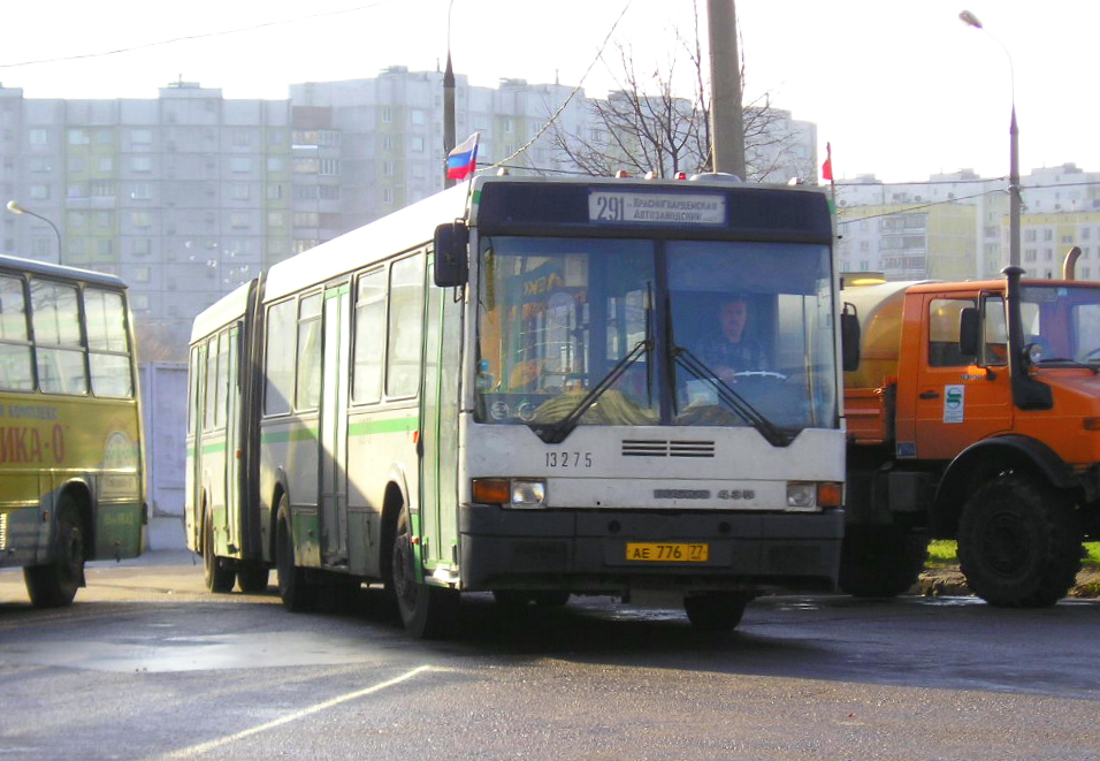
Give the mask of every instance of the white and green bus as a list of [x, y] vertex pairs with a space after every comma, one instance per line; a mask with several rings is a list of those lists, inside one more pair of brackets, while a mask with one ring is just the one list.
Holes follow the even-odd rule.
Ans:
[[[696, 181], [590, 180], [482, 176], [282, 262], [197, 318], [192, 343], [187, 514], [189, 545], [207, 557], [207, 582], [213, 590], [261, 588], [273, 566], [287, 608], [307, 609], [319, 585], [348, 588], [379, 581], [392, 591], [406, 627], [415, 636], [440, 636], [454, 625], [462, 591], [491, 591], [501, 605], [561, 604], [574, 594], [681, 600], [692, 624], [707, 629], [733, 629], [750, 599], [764, 590], [824, 590], [835, 584], [843, 525], [844, 438], [840, 406], [840, 341], [830, 215], [823, 194], [809, 189], [763, 187], [703, 178]], [[706, 346], [723, 330], [716, 315], [733, 299], [749, 313], [740, 326], [761, 366], [736, 370], [715, 366]]]
[[31, 603], [37, 607], [68, 606], [85, 582], [84, 567], [87, 560], [131, 558], [142, 553], [147, 512], [138, 374], [126, 287], [119, 277], [0, 255], [0, 567], [22, 567]]

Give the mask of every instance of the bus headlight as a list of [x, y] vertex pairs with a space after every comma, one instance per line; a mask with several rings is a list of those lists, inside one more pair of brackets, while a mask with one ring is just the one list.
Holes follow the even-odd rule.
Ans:
[[814, 510], [817, 506], [816, 498], [817, 488], [817, 484], [813, 483], [799, 482], [789, 482], [787, 485], [787, 508], [791, 510]]
[[544, 507], [546, 497], [546, 484], [544, 480], [537, 479], [478, 478], [471, 481], [471, 495], [474, 502], [486, 504], [495, 504], [507, 507], [526, 509]]

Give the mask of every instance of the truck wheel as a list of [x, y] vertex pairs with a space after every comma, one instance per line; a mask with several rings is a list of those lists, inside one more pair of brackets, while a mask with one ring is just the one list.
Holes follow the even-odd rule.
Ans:
[[742, 619], [745, 609], [755, 596], [749, 593], [733, 592], [719, 592], [685, 596], [684, 601], [684, 608], [688, 618], [695, 629], [702, 632], [718, 633], [731, 631], [736, 628]]
[[204, 582], [207, 589], [213, 593], [227, 593], [231, 591], [237, 578], [234, 570], [224, 568], [221, 561], [215, 554], [215, 548], [212, 516], [207, 515], [203, 544]]
[[407, 632], [415, 638], [434, 639], [445, 637], [453, 633], [457, 626], [459, 607], [459, 594], [457, 590], [421, 583], [416, 580], [415, 556], [407, 512], [403, 509], [397, 521], [392, 550], [392, 588], [403, 624]]
[[923, 533], [896, 526], [848, 526], [846, 530], [842, 546], [839, 581], [841, 591], [859, 598], [893, 598], [909, 590], [917, 581], [927, 559], [928, 537]]
[[304, 568], [296, 565], [293, 539], [290, 522], [288, 497], [283, 493], [278, 504], [276, 528], [276, 563], [279, 594], [285, 608], [293, 612], [303, 612], [312, 608], [313, 598], [308, 587]]
[[57, 506], [57, 531], [52, 552], [53, 560], [49, 564], [24, 568], [25, 584], [33, 606], [37, 608], [65, 607], [71, 604], [79, 587], [85, 586], [84, 568], [85, 552], [78, 508], [69, 496], [61, 496]]
[[996, 478], [977, 489], [964, 506], [958, 533], [958, 551], [961, 569], [973, 591], [992, 605], [1007, 607], [1043, 607], [1055, 604], [1073, 585], [1081, 565], [1082, 533], [1074, 510], [1065, 496], [1035, 479], [1019, 473], [1013, 473]]

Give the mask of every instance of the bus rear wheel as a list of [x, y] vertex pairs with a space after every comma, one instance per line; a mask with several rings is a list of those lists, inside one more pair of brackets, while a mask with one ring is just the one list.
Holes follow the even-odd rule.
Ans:
[[238, 564], [237, 573], [237, 583], [242, 593], [255, 594], [266, 592], [269, 583], [269, 570], [267, 566], [258, 561], [242, 561]]
[[57, 506], [56, 533], [51, 553], [53, 560], [48, 564], [24, 568], [25, 583], [32, 603], [37, 608], [65, 607], [71, 604], [79, 587], [85, 586], [84, 566], [85, 560], [84, 540], [79, 517], [79, 511], [74, 501], [67, 495], [60, 498]]
[[284, 493], [278, 503], [276, 531], [276, 566], [279, 594], [285, 608], [294, 612], [302, 612], [311, 609], [313, 599], [309, 594], [306, 577], [305, 569], [296, 565], [294, 544], [291, 529], [288, 498]]
[[235, 571], [224, 567], [221, 560], [215, 554], [214, 536], [212, 516], [208, 515], [206, 519], [206, 528], [204, 532], [203, 550], [204, 572], [204, 582], [207, 589], [213, 593], [227, 593], [231, 591], [234, 585], [236, 577]]
[[407, 512], [402, 510], [395, 529], [392, 553], [392, 588], [404, 627], [412, 637], [426, 639], [438, 639], [452, 634], [457, 627], [460, 595], [457, 590], [422, 583], [417, 580], [415, 555]]

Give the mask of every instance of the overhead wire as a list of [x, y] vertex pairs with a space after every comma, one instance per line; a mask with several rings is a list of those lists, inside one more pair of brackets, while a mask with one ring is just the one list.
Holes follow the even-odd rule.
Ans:
[[367, 10], [400, 0], [376, 0], [370, 3], [356, 7], [318, 13], [287, 19], [260, 23], [238, 28], [183, 36], [125, 47], [112, 50], [10, 63], [0, 63], [0, 69], [14, 68], [33, 65], [90, 59], [115, 55], [184, 42], [215, 37], [244, 33], [272, 27]]

